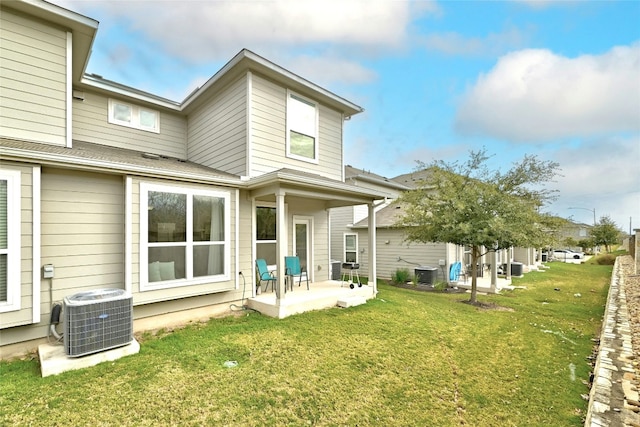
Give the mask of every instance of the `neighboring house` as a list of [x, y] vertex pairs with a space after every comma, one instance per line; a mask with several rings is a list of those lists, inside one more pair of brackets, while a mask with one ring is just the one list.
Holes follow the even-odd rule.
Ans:
[[[537, 259], [540, 253], [533, 248], [520, 248], [516, 247], [509, 250], [502, 250], [497, 252], [496, 257], [496, 262], [498, 266], [504, 266], [505, 264], [513, 262], [522, 264], [525, 272], [537, 269], [540, 260]], [[424, 177], [425, 171], [418, 171], [396, 176], [393, 180], [414, 189]], [[457, 249], [456, 253], [455, 260], [463, 263], [463, 265], [467, 265], [471, 263], [471, 259], [468, 250]], [[487, 266], [491, 264], [491, 253], [482, 257], [482, 263], [483, 265], [482, 274], [485, 274]], [[448, 255], [452, 252], [448, 251], [444, 255]], [[447, 265], [451, 264], [448, 261]]]
[[[428, 243], [406, 242], [404, 228], [398, 228], [394, 225], [405, 212], [401, 204], [394, 203], [376, 212], [377, 238], [377, 273], [379, 277], [391, 278], [397, 270], [408, 269], [413, 276], [416, 268], [422, 269], [427, 267], [431, 269], [436, 268], [436, 281], [448, 281], [448, 269], [451, 264], [458, 261], [463, 261], [463, 251], [459, 246], [449, 243]], [[368, 218], [364, 218], [352, 226], [352, 231], [358, 235], [359, 242], [365, 248], [368, 244]], [[366, 258], [362, 264], [363, 275], [367, 275], [369, 270]]]
[[[424, 176], [424, 171], [412, 172], [390, 179], [349, 166], [345, 167], [345, 178], [352, 179], [360, 186], [367, 186], [385, 196], [385, 202], [375, 208], [376, 240], [376, 272], [378, 277], [390, 279], [398, 269], [408, 269], [412, 275], [417, 270], [436, 270], [436, 281], [450, 281], [449, 270], [453, 263], [460, 262], [463, 266], [463, 271], [469, 275], [471, 259], [469, 249], [450, 243], [429, 243], [407, 242], [405, 238], [405, 230], [395, 226], [397, 221], [403, 214], [403, 206], [397, 203], [392, 203], [402, 192], [416, 187]], [[369, 273], [369, 264], [368, 257], [364, 256], [369, 244], [369, 221], [365, 207], [354, 207], [333, 209], [331, 213], [332, 258], [344, 262], [356, 262], [360, 264], [360, 274], [366, 277]], [[531, 248], [514, 248], [497, 252], [495, 263], [500, 267], [508, 263], [516, 262], [523, 265], [522, 269], [526, 272], [537, 268], [536, 251]], [[488, 254], [482, 257], [480, 274], [489, 280], [493, 254]]]
[[[426, 244], [405, 242], [404, 230], [395, 227], [395, 223], [403, 211], [401, 205], [392, 203], [404, 192], [416, 186], [414, 174], [408, 174], [392, 179], [350, 166], [345, 166], [345, 179], [360, 187], [365, 187], [377, 192], [386, 199], [375, 208], [376, 236], [376, 265], [378, 277], [391, 278], [397, 269], [408, 269], [413, 274], [416, 267], [428, 267], [437, 268], [438, 280], [448, 280], [448, 265], [462, 259], [462, 252], [454, 244]], [[331, 210], [331, 258], [343, 262], [357, 262], [360, 266], [360, 275], [369, 276], [369, 261], [366, 253], [370, 244], [369, 233], [369, 219], [366, 206], [356, 206], [335, 209]]]
[[563, 248], [581, 251], [587, 249], [593, 249], [591, 248], [583, 248], [578, 246], [577, 243], [581, 241], [590, 239], [590, 232], [593, 226], [587, 224], [574, 222], [570, 220], [566, 220], [563, 227], [559, 231], [558, 236], [559, 240], [559, 244], [558, 248]]
[[[368, 274], [367, 264], [368, 258], [365, 252], [368, 245], [367, 241], [368, 237], [366, 231], [352, 229], [355, 224], [369, 217], [367, 205], [360, 205], [332, 209], [330, 213], [331, 234], [331, 256], [332, 260], [342, 263], [348, 262], [357, 263], [363, 266], [362, 274]], [[345, 181], [355, 186], [373, 191], [384, 198], [375, 207], [373, 211], [377, 212], [387, 206], [398, 197], [401, 192], [409, 188], [377, 174], [347, 165], [345, 169]]]
[[[370, 214], [383, 197], [378, 192], [344, 182], [343, 122], [363, 109], [247, 50], [241, 51], [207, 82], [179, 103], [84, 73], [98, 25], [97, 21], [45, 2], [31, 0], [0, 3], [0, 215], [0, 356], [32, 347], [47, 338], [52, 305], [77, 292], [105, 288], [122, 288], [133, 296], [134, 328], [139, 329], [162, 327], [163, 322], [201, 318], [230, 311], [230, 305], [255, 295], [254, 259], [265, 258], [278, 272], [276, 306], [284, 298], [284, 255], [298, 254], [312, 283], [330, 280], [329, 208], [366, 205]], [[368, 248], [374, 268], [370, 280], [375, 281], [375, 247]], [[53, 278], [42, 278], [44, 265], [53, 267]]]

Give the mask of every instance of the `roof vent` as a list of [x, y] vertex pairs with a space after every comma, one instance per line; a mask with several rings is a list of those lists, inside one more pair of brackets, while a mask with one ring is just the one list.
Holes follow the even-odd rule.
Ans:
[[151, 153], [142, 153], [142, 157], [147, 159], [158, 160], [160, 159], [160, 155]]

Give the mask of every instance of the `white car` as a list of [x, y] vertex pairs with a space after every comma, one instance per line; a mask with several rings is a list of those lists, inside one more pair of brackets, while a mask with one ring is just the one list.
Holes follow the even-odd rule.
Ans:
[[553, 251], [553, 259], [562, 261], [573, 260], [584, 260], [584, 252], [578, 252], [567, 249], [558, 249]]

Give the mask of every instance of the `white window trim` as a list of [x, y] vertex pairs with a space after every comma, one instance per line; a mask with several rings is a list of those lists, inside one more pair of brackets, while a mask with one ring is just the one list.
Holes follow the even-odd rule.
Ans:
[[[276, 235], [276, 239], [268, 240], [259, 240], [257, 237], [257, 208], [271, 208], [276, 209], [276, 204], [274, 203], [262, 202], [255, 205], [253, 209], [253, 218], [254, 216], [253, 222], [256, 224], [252, 233], [253, 239], [256, 249], [257, 254], [257, 246], [261, 244], [277, 244], [277, 233]], [[277, 223], [276, 226], [277, 228]]]
[[[113, 99], [110, 98], [108, 104], [108, 122], [112, 124], [118, 125], [155, 133], [160, 133], [160, 115], [159, 111], [137, 106], [129, 103]], [[114, 108], [116, 104], [127, 106], [131, 109], [131, 122], [122, 121], [115, 118], [114, 112]], [[141, 111], [149, 112], [155, 114], [156, 118], [155, 125], [154, 127], [143, 126], [140, 121], [140, 115]]]
[[346, 254], [347, 250], [346, 243], [346, 237], [349, 236], [355, 236], [355, 249], [354, 249], [356, 256], [356, 261], [354, 262], [358, 263], [359, 262], [358, 239], [358, 233], [350, 233], [347, 232], [343, 233], [343, 241], [342, 239], [343, 246], [343, 250], [342, 254], [343, 262], [347, 262], [346, 259]]
[[[319, 107], [318, 103], [293, 91], [287, 90], [286, 107], [286, 153], [287, 157], [298, 160], [310, 163], [317, 164], [319, 163], [319, 146], [320, 142], [319, 133]], [[290, 148], [290, 139], [291, 123], [289, 103], [292, 95], [301, 99], [315, 107], [315, 135], [311, 135], [315, 138], [314, 149], [314, 157], [313, 159], [291, 153]]]
[[[276, 208], [276, 203], [272, 202], [258, 202], [254, 199], [253, 203], [252, 212], [252, 235], [253, 253], [256, 254], [257, 252], [257, 246], [262, 243], [268, 243], [277, 245], [277, 235], [275, 240], [258, 240], [256, 236], [257, 230], [257, 208], [261, 207], [266, 208]], [[285, 222], [284, 226], [287, 230], [288, 220], [288, 204], [285, 204]], [[254, 261], [254, 266], [255, 264], [255, 258]]]
[[20, 234], [21, 226], [21, 175], [20, 171], [5, 170], [0, 170], [0, 180], [7, 181], [7, 249], [0, 249], [0, 253], [7, 254], [7, 302], [0, 302], [0, 313], [13, 311], [17, 311], [21, 309], [21, 284], [20, 279], [21, 253], [21, 238]]
[[[149, 291], [161, 289], [175, 288], [208, 283], [229, 281], [230, 277], [231, 266], [230, 261], [231, 240], [230, 225], [231, 221], [230, 210], [230, 192], [203, 190], [167, 185], [140, 183], [140, 265], [139, 269], [140, 281], [140, 291]], [[186, 278], [167, 281], [153, 282], [148, 282], [148, 214], [148, 191], [167, 192], [187, 195], [187, 207], [186, 254]], [[224, 274], [211, 276], [193, 277], [192, 257], [193, 237], [192, 208], [193, 198], [196, 195], [223, 198], [225, 202], [224, 208], [225, 222], [224, 226], [225, 238], [224, 243]]]

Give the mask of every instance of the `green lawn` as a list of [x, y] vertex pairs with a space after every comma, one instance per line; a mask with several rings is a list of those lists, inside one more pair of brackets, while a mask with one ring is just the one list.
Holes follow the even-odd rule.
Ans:
[[[591, 354], [594, 338], [599, 332], [612, 266], [552, 263], [547, 273], [532, 272], [513, 282], [528, 288], [479, 298], [481, 302], [493, 303], [512, 310], [481, 310], [459, 301], [469, 299], [467, 294], [426, 293], [380, 285], [378, 298], [358, 307], [314, 312], [279, 320], [248, 312], [238, 317], [218, 319], [170, 333], [142, 337], [140, 354], [81, 370], [41, 379], [37, 359], [0, 363], [0, 425], [66, 426], [83, 425], [124, 425], [303, 426], [581, 426], [587, 403], [580, 395], [588, 393], [589, 366], [585, 358]], [[224, 361], [238, 361], [237, 368], [224, 368]]]

